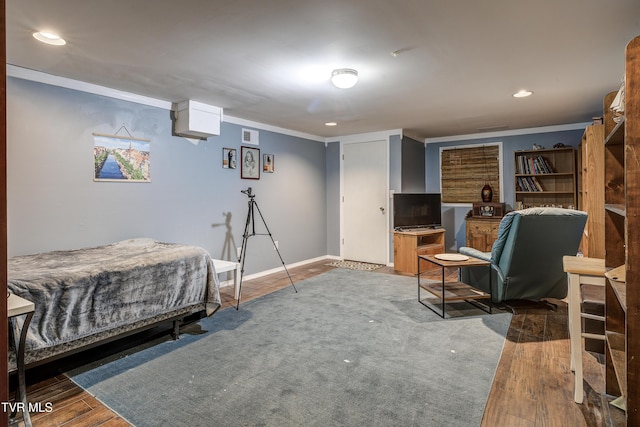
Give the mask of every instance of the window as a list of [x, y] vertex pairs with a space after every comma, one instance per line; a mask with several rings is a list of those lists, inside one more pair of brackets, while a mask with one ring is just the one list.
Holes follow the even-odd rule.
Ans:
[[446, 148], [441, 148], [441, 190], [443, 203], [465, 203], [482, 202], [481, 191], [484, 185], [489, 183], [493, 191], [493, 202], [501, 201], [500, 174], [500, 143], [493, 144]]

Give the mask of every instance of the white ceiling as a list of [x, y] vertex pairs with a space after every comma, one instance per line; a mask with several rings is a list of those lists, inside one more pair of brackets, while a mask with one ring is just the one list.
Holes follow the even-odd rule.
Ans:
[[[172, 102], [190, 99], [222, 107], [227, 115], [324, 137], [402, 128], [411, 136], [426, 138], [586, 122], [602, 114], [602, 96], [618, 88], [624, 69], [624, 46], [640, 32], [640, 0], [267, 0], [103, 0], [7, 0], [7, 62], [16, 66]], [[357, 68], [361, 79], [353, 89], [336, 89], [328, 81], [332, 68]], [[36, 29], [58, 32], [69, 44], [56, 48], [39, 43], [31, 35]], [[530, 98], [516, 99], [510, 95], [523, 87], [535, 92]], [[338, 127], [325, 127], [327, 121], [338, 121]]]

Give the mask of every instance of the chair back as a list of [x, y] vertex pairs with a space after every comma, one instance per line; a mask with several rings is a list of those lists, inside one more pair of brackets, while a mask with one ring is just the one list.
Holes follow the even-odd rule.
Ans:
[[538, 300], [545, 297], [552, 298], [564, 298], [567, 294], [567, 278], [563, 268], [563, 255], [576, 255], [582, 237], [587, 217], [586, 212], [559, 208], [531, 208], [511, 212], [504, 217], [500, 225], [497, 239], [492, 248], [492, 260], [504, 279], [500, 300], [513, 299], [525, 299]]

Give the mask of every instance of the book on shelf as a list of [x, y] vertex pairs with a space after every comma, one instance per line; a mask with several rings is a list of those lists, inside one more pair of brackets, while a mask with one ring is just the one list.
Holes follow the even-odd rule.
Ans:
[[517, 183], [520, 191], [531, 192], [540, 192], [544, 191], [543, 187], [538, 180], [534, 177], [517, 177]]
[[522, 155], [517, 157], [517, 174], [544, 174], [553, 173], [553, 169], [549, 163], [544, 157], [540, 155], [536, 156], [526, 156]]

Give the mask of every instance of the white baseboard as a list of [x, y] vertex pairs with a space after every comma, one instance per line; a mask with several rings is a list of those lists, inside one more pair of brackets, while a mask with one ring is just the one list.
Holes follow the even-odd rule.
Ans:
[[[335, 261], [339, 261], [343, 260], [341, 257], [332, 255], [327, 255], [318, 257], [301, 261], [294, 263], [286, 265], [287, 269], [298, 267], [324, 260]], [[249, 280], [258, 278], [266, 276], [271, 274], [280, 272], [284, 271], [284, 266], [275, 268], [263, 271], [249, 275], [244, 276], [242, 280]], [[221, 281], [221, 288], [223, 287], [234, 286], [234, 281], [232, 280]], [[387, 263], [387, 266], [392, 267], [394, 266], [394, 263]]]
[[[325, 260], [339, 260], [342, 258], [330, 255], [326, 255], [286, 265], [286, 268], [289, 269], [320, 261]], [[273, 269], [267, 270], [249, 275], [244, 276], [242, 280], [249, 280], [258, 278], [269, 275], [275, 273], [284, 271], [284, 265]], [[233, 285], [232, 280], [230, 284]]]

